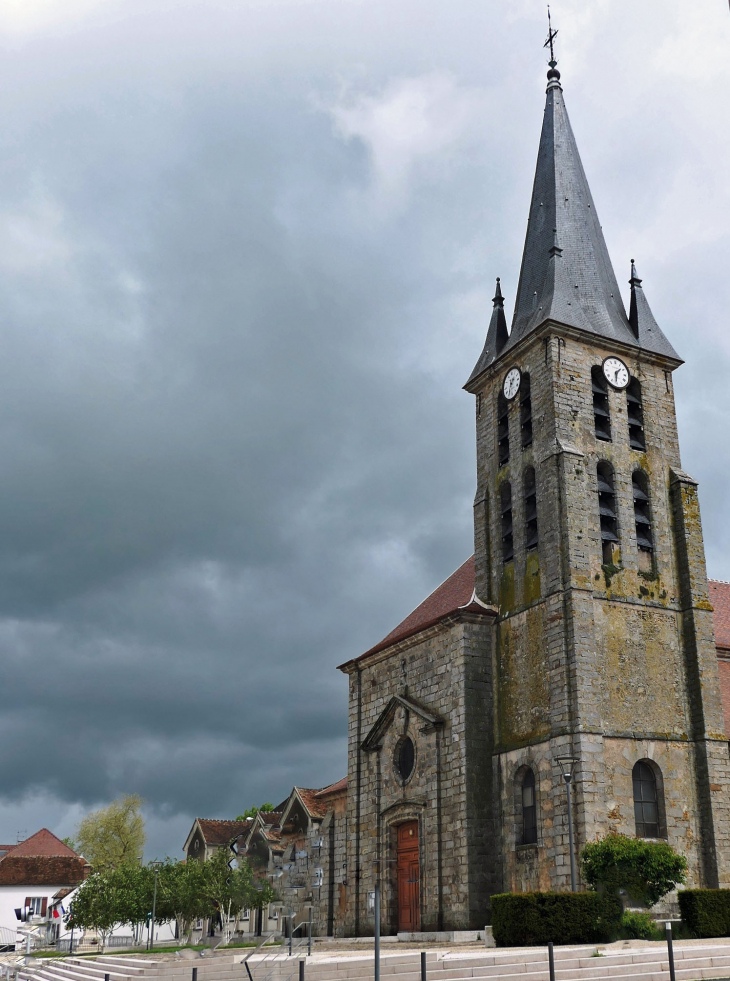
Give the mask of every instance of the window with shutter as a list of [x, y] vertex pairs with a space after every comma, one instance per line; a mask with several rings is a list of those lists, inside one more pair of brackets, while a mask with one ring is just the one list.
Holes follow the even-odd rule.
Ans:
[[522, 447], [524, 448], [532, 444], [532, 414], [530, 374], [524, 373], [521, 378], [520, 389], [520, 412], [521, 434]]
[[602, 370], [600, 366], [594, 366], [591, 371], [593, 402], [594, 424], [596, 438], [605, 441], [611, 441], [611, 429], [608, 390], [608, 386]]
[[512, 499], [510, 483], [505, 481], [502, 485], [500, 490], [501, 510], [501, 524], [502, 552], [503, 562], [506, 563], [513, 559], [513, 532], [512, 509]]
[[537, 515], [535, 469], [530, 467], [525, 471], [524, 480], [524, 509], [525, 531], [525, 547], [527, 551], [537, 548], [538, 544], [538, 526]]
[[626, 390], [629, 433], [629, 441], [631, 448], [642, 451], [646, 448], [644, 429], [644, 422], [641, 386], [637, 378], [632, 378]]
[[613, 548], [619, 542], [613, 466], [605, 460], [597, 464], [597, 483], [601, 538], [602, 552], [602, 562], [607, 565], [613, 564]]
[[632, 475], [632, 487], [634, 507], [637, 549], [639, 553], [639, 567], [641, 572], [651, 572], [653, 568], [653, 555], [654, 547], [651, 521], [649, 487], [648, 480], [643, 471], [637, 470]]
[[497, 431], [499, 467], [501, 467], [508, 463], [510, 455], [509, 438], [509, 404], [501, 391], [500, 392], [498, 398]]

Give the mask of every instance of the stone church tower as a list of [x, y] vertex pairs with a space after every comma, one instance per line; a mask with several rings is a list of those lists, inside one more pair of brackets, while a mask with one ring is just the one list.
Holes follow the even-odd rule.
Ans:
[[688, 858], [692, 884], [730, 887], [730, 760], [724, 725], [696, 484], [681, 468], [671, 374], [682, 362], [652, 316], [632, 261], [630, 311], [626, 314], [565, 108], [558, 70], [548, 72], [547, 99], [512, 328], [507, 330], [499, 281], [484, 349], [465, 388], [476, 397], [477, 461], [474, 556], [381, 643], [341, 668], [350, 675], [347, 933], [372, 933], [370, 898], [376, 877], [382, 882], [382, 931], [467, 929], [484, 926], [493, 892], [570, 888], [566, 786], [557, 757], [574, 758], [573, 809], [576, 849], [610, 830], [667, 841]]

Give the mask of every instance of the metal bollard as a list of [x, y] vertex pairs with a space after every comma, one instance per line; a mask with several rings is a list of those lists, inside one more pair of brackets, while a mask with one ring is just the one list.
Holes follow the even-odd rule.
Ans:
[[192, 968], [192, 981], [197, 981], [198, 968]]
[[549, 973], [550, 981], [555, 981], [555, 974], [554, 955], [553, 944], [551, 941], [548, 945]]
[[670, 981], [676, 981], [673, 951], [673, 946], [672, 927], [670, 922], [666, 922], [665, 926], [668, 952], [669, 967], [670, 977]]
[[305, 981], [305, 961], [300, 959], [299, 964], [299, 981]]
[[110, 981], [110, 977], [109, 973], [105, 973], [104, 977], [104, 981]]
[[427, 981], [426, 953], [426, 951], [422, 951], [420, 955], [421, 975], [421, 981]]

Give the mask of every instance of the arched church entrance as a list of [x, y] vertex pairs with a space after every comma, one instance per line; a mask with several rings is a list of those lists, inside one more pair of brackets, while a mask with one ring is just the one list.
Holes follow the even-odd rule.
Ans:
[[419, 840], [418, 831], [418, 821], [412, 820], [398, 826], [397, 831], [397, 888], [398, 932], [415, 932], [420, 930]]

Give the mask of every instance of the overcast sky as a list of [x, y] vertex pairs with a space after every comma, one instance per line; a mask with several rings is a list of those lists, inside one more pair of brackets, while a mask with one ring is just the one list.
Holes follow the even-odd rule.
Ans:
[[[126, 791], [145, 797], [150, 856], [178, 855], [194, 816], [230, 818], [252, 804], [283, 799], [293, 784], [322, 787], [346, 772], [346, 679], [334, 668], [378, 641], [472, 552], [471, 504], [475, 485], [472, 397], [460, 390], [481, 351], [497, 274], [512, 312], [544, 103], [546, 18], [543, 0], [4, 0], [0, 6], [0, 732], [0, 840], [46, 827], [68, 835], [83, 814]], [[675, 376], [684, 468], [699, 479], [709, 573], [730, 580], [730, 532], [727, 519], [730, 266], [730, 13], [726, 0], [691, 4], [677, 0], [553, 0], [566, 103], [624, 295], [633, 256], [657, 320], [687, 363]]]

